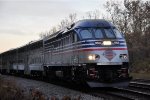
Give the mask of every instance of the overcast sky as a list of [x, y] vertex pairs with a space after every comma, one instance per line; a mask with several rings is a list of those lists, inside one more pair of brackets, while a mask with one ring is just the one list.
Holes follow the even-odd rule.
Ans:
[[100, 10], [102, 14], [104, 12], [103, 5], [104, 3], [105, 5], [106, 0], [0, 0], [0, 52], [3, 52], [10, 49], [18, 47], [24, 45], [33, 40], [35, 40], [39, 39], [39, 33], [49, 31], [52, 26], [56, 26], [59, 24], [61, 20], [67, 18], [69, 14], [73, 13], [77, 13], [77, 16], [84, 16], [86, 12], [90, 11], [94, 11], [96, 9]]

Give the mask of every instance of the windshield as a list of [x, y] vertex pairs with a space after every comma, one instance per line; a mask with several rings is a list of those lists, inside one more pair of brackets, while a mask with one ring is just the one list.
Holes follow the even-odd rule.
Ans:
[[85, 29], [80, 29], [79, 33], [80, 33], [82, 39], [90, 39], [94, 38], [98, 39], [107, 38], [113, 39], [118, 38], [122, 38], [122, 34], [115, 28], [89, 28]]
[[119, 29], [118, 31], [115, 27], [113, 30], [117, 38], [122, 38], [122, 35], [120, 31], [119, 33]]
[[115, 38], [115, 35], [113, 31], [111, 30], [113, 29], [104, 29], [105, 34], [107, 38]]
[[93, 38], [92, 34], [93, 33], [89, 30], [84, 29], [86, 30], [81, 30], [80, 32], [82, 39], [86, 39]]
[[98, 29], [95, 29], [94, 32], [95, 38], [104, 38], [104, 36], [102, 30]]

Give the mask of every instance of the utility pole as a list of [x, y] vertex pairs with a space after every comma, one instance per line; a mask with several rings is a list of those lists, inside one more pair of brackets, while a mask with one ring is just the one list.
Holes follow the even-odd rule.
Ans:
[[17, 72], [18, 74], [18, 49], [17, 47], [16, 53], [17, 61], [16, 60], [17, 65], [16, 63]]
[[2, 71], [2, 53], [1, 55], [1, 73]]

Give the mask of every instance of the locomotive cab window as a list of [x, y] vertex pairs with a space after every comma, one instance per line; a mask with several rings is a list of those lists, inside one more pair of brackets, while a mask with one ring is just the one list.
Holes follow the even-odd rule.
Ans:
[[72, 32], [70, 36], [70, 42], [72, 42], [73, 43], [78, 41], [78, 38], [77, 33]]
[[115, 34], [114, 33], [111, 28], [105, 28], [104, 31], [107, 38], [116, 38]]
[[104, 38], [104, 36], [101, 29], [95, 29], [94, 32], [95, 38]]
[[77, 34], [74, 34], [74, 42], [77, 42]]
[[92, 34], [93, 33], [89, 31], [91, 30], [83, 29], [85, 30], [80, 30], [80, 34], [82, 39], [89, 39], [93, 38]]
[[123, 38], [123, 36], [121, 32], [119, 32], [119, 29], [118, 31], [115, 27], [113, 30], [117, 38]]

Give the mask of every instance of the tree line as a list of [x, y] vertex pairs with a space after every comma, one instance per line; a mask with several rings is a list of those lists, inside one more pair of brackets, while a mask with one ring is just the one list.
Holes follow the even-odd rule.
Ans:
[[135, 72], [150, 72], [150, 1], [135, 0], [124, 0], [124, 2], [122, 3], [117, 2], [109, 1], [106, 2], [105, 7], [106, 11], [109, 13], [111, 22], [115, 24], [125, 35], [126, 38], [130, 56], [130, 58], [132, 69]]
[[[127, 43], [129, 51], [129, 55], [131, 64], [129, 65], [133, 68], [131, 70], [134, 72], [150, 72], [150, 1], [134, 0], [124, 0], [123, 2], [110, 0], [105, 3], [104, 7], [107, 13], [100, 16], [100, 12], [99, 10], [91, 11], [87, 12], [86, 15], [79, 19], [99, 19], [99, 18], [108, 20], [114, 24], [120, 31], [124, 33]], [[57, 31], [69, 26], [73, 23], [77, 21], [77, 15], [78, 14], [75, 13], [71, 14], [65, 19], [61, 21], [59, 25], [52, 28], [51, 29], [49, 32], [40, 34], [40, 37], [44, 37], [54, 33]]]

